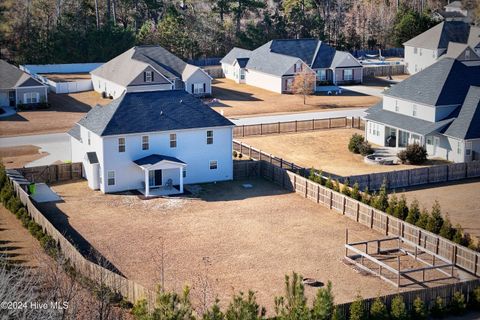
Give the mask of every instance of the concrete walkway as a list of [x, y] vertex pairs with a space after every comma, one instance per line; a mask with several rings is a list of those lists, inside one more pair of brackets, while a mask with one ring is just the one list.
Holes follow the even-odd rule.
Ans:
[[332, 111], [309, 112], [301, 113], [296, 113], [276, 115], [267, 116], [263, 116], [240, 118], [228, 118], [237, 125], [248, 125], [266, 123], [284, 122], [291, 121], [296, 121], [316, 119], [321, 119], [341, 117], [360, 117], [364, 116], [364, 111], [367, 110], [363, 108], [361, 109], [340, 110]]
[[52, 134], [45, 134], [39, 135], [23, 136], [0, 138], [0, 147], [7, 147], [27, 145], [32, 145], [40, 147], [40, 151], [50, 153], [47, 156], [29, 163], [24, 166], [29, 167], [47, 165], [51, 164], [57, 161], [64, 161], [71, 160], [70, 143], [70, 136], [66, 133], [56, 133]]
[[2, 106], [1, 108], [6, 112], [2, 114], [0, 114], [0, 118], [4, 118], [9, 117], [15, 114], [16, 114], [16, 110], [12, 107], [8, 106]]

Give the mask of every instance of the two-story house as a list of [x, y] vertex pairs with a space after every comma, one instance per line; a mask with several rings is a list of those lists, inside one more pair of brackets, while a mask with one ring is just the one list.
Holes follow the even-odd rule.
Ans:
[[424, 69], [439, 60], [447, 51], [451, 42], [468, 45], [468, 50], [472, 52], [471, 59], [474, 60], [477, 55], [480, 56], [480, 28], [472, 26], [464, 21], [443, 21], [430, 29], [404, 43], [405, 53], [405, 61], [407, 69], [410, 74], [414, 74]]
[[383, 101], [367, 110], [365, 132], [366, 140], [377, 145], [400, 148], [415, 143], [425, 146], [430, 157], [440, 158], [456, 162], [463, 162], [480, 159], [480, 61], [461, 61], [450, 58], [444, 58], [431, 66], [388, 89], [384, 94]]
[[321, 85], [336, 85], [361, 83], [363, 79], [363, 71], [362, 66], [350, 53], [336, 50], [318, 39], [279, 39], [271, 41], [252, 51], [234, 47], [221, 61], [223, 72], [226, 78], [231, 79], [239, 83], [243, 83], [279, 93], [287, 93], [291, 92], [293, 81], [296, 74], [307, 70], [316, 76], [316, 84], [315, 89], [320, 90]]
[[33, 105], [41, 103], [45, 103], [48, 101], [47, 86], [35, 79], [15, 66], [10, 64], [3, 60], [0, 60], [0, 106], [8, 106], [15, 107], [18, 105]]
[[211, 85], [212, 77], [199, 67], [187, 63], [159, 45], [149, 45], [147, 46], [137, 46], [130, 49], [90, 72], [94, 90], [107, 96], [111, 96], [115, 99], [119, 97], [125, 92], [157, 91], [158, 90], [184, 90], [189, 93], [199, 96], [207, 96], [211, 94]]
[[207, 106], [198, 98], [182, 90], [147, 92], [127, 92], [106, 106], [97, 106], [90, 111], [70, 130], [72, 161], [83, 163], [85, 176], [91, 189], [99, 189], [105, 193], [117, 192], [137, 189], [146, 196], [182, 193], [184, 184], [211, 182], [232, 179], [233, 170], [232, 153], [232, 132], [234, 124]]

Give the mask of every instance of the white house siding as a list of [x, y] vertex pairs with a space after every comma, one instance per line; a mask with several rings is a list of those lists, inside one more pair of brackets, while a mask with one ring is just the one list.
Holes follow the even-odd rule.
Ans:
[[185, 90], [190, 93], [193, 94], [192, 89], [192, 84], [198, 83], [205, 84], [205, 95], [211, 95], [211, 83], [212, 79], [211, 78], [207, 73], [200, 69], [199, 69], [193, 73], [189, 78], [184, 81], [185, 83]]
[[443, 49], [434, 50], [421, 48], [417, 48], [417, 53], [415, 53], [415, 48], [410, 46], [405, 46], [405, 50], [404, 52], [405, 58], [404, 58], [409, 74], [414, 74], [426, 68], [434, 63], [438, 60], [439, 56], [443, 54], [445, 50]]
[[[416, 118], [432, 122], [436, 121], [435, 120], [435, 107], [431, 106], [412, 102], [385, 95], [383, 99], [383, 109], [401, 114], [408, 116], [413, 117], [414, 106], [416, 106], [416, 114], [415, 118]], [[396, 105], [398, 105], [398, 113], [396, 110]]]
[[139, 92], [152, 91], [156, 91], [173, 90], [173, 85], [171, 84], [157, 84], [155, 85], [138, 85], [128, 86], [126, 89], [127, 92]]
[[366, 128], [365, 126], [366, 136], [366, 140], [370, 143], [376, 144], [377, 145], [384, 146], [385, 144], [385, 126], [382, 124], [370, 121], [367, 121]]
[[[104, 158], [100, 161], [103, 165], [101, 176], [107, 177], [107, 172], [113, 170], [115, 174], [116, 185], [108, 187], [106, 178], [102, 180], [101, 190], [107, 193], [141, 188], [145, 180], [144, 173], [133, 161], [152, 154], [160, 154], [175, 157], [186, 163], [186, 176], [184, 180], [184, 184], [229, 180], [233, 179], [232, 144], [232, 127], [223, 127], [222, 128], [181, 130], [168, 132], [119, 136], [109, 136], [103, 138]], [[126, 137], [126, 152], [118, 152], [118, 137]], [[214, 144], [206, 145], [206, 130], [214, 130]], [[177, 148], [170, 148], [169, 133], [177, 133]], [[142, 135], [149, 135], [150, 150], [142, 150]], [[217, 170], [210, 170], [209, 165], [210, 160], [215, 160], [219, 163]]]
[[260, 72], [254, 70], [248, 69], [245, 74], [245, 80], [246, 84], [258, 87], [267, 90], [279, 93], [282, 93], [282, 77], [277, 76], [273, 76], [273, 75]]
[[9, 106], [9, 90], [0, 90], [0, 106]]
[[233, 65], [225, 63], [223, 63], [221, 64], [223, 73], [227, 79], [235, 80], [234, 73], [234, 69]]
[[115, 99], [121, 96], [126, 89], [125, 87], [117, 84], [105, 79], [98, 76], [92, 74], [92, 81], [94, 90], [99, 93], [106, 92], [109, 97], [110, 95]]

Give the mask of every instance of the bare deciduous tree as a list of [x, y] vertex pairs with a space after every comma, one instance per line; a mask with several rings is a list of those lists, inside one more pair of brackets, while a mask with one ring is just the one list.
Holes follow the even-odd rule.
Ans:
[[306, 97], [314, 93], [316, 82], [316, 76], [314, 72], [309, 68], [303, 64], [302, 70], [295, 75], [292, 86], [292, 93], [299, 95], [303, 95], [303, 103], [306, 104]]

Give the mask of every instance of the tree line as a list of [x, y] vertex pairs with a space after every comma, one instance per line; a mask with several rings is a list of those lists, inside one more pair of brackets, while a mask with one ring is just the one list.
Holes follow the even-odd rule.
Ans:
[[[401, 46], [402, 42], [422, 32], [435, 24], [430, 13], [446, 4], [446, 0], [225, 0], [198, 1], [194, 0], [5, 0], [0, 3], [0, 52], [2, 57], [17, 63], [51, 63], [102, 62], [110, 59], [136, 44], [159, 44], [185, 59], [204, 57], [222, 57], [234, 46], [252, 49], [272, 39], [283, 38], [319, 38], [342, 50], [371, 49]], [[475, 1], [463, 0], [466, 4], [473, 7], [478, 5]]]

